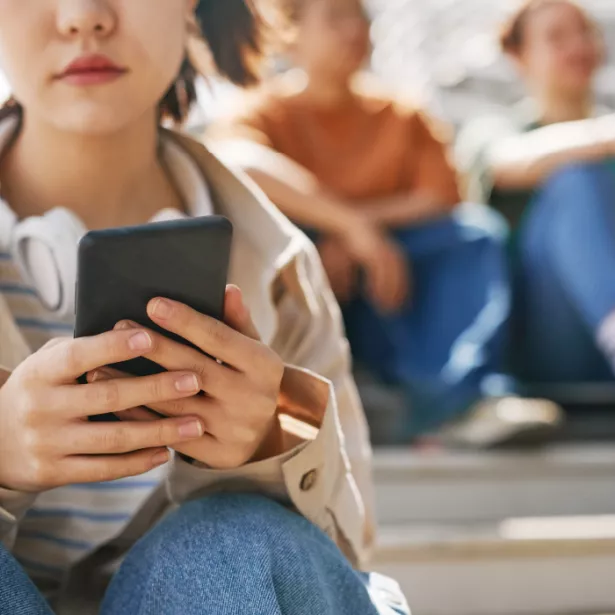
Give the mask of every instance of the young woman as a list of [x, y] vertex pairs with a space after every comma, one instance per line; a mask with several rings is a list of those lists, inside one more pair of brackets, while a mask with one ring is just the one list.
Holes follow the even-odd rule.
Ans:
[[[352, 569], [366, 558], [373, 534], [368, 445], [364, 420], [352, 381], [338, 311], [312, 246], [264, 200], [255, 194], [197, 142], [160, 128], [160, 117], [184, 118], [193, 90], [185, 52], [197, 38], [193, 0], [42, 0], [35, 5], [17, 0], [0, 0], [0, 59], [15, 96], [0, 118], [1, 241], [0, 260], [0, 358], [5, 367], [0, 390], [0, 531], [6, 549], [0, 549], [0, 613], [49, 613], [43, 594], [62, 612], [86, 612], [86, 603], [100, 601], [106, 575], [124, 557], [102, 603], [101, 612], [115, 615], [157, 613], [370, 614], [407, 611], [393, 586], [386, 591], [371, 587], [379, 582]], [[228, 216], [236, 228], [224, 325], [162, 297], [151, 302], [148, 314], [158, 325], [185, 338], [223, 364], [127, 321], [98, 338], [72, 340], [69, 296], [73, 287], [77, 240], [84, 230], [143, 223], [162, 216], [207, 215], [214, 212]], [[203, 27], [219, 70], [241, 84], [254, 79], [250, 69], [259, 42], [259, 20], [243, 1], [202, 2]], [[104, 367], [137, 356], [145, 356], [169, 370], [151, 378], [127, 378]], [[114, 411], [122, 423], [90, 423], [87, 416]], [[87, 372], [89, 384], [77, 386], [76, 377]], [[173, 503], [180, 507], [163, 518]]]
[[466, 433], [482, 434], [480, 439], [464, 440], [464, 444], [492, 444], [542, 423], [543, 412], [527, 401], [527, 421], [508, 422], [498, 399], [481, 404], [482, 395], [510, 393], [508, 386], [489, 388], [488, 383], [504, 382], [492, 377], [500, 371], [502, 336], [508, 313], [508, 283], [502, 248], [505, 232], [499, 218], [483, 207], [457, 206], [460, 200], [456, 174], [448, 160], [444, 133], [420, 111], [379, 93], [362, 82], [360, 73], [369, 54], [369, 22], [360, 0], [294, 0], [296, 32], [289, 51], [297, 68], [259, 91], [229, 127], [218, 129], [217, 138], [225, 137], [225, 154], [241, 165], [281, 209], [315, 239], [330, 280], [343, 309], [346, 328], [355, 359], [384, 382], [400, 386], [407, 396], [409, 411], [382, 427], [386, 420], [378, 407], [368, 414], [373, 429], [384, 441], [400, 443], [436, 431], [451, 421], [478, 418], [492, 422], [489, 429], [468, 429]]
[[482, 197], [507, 216], [515, 231], [513, 259], [517, 276], [516, 318], [519, 329], [515, 337], [519, 342], [516, 371], [529, 382], [613, 381], [615, 362], [615, 281], [612, 273], [615, 267], [615, 165], [615, 116], [602, 113], [595, 104], [594, 79], [604, 57], [604, 41], [597, 25], [579, 5], [569, 0], [532, 0], [524, 3], [507, 24], [502, 35], [502, 47], [518, 68], [531, 96], [512, 118], [473, 121], [459, 138], [459, 161], [469, 171], [473, 186], [480, 189]]

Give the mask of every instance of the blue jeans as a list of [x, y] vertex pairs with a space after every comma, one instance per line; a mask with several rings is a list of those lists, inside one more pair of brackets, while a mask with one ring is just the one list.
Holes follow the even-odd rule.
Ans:
[[[408, 613], [403, 598], [381, 578], [356, 572], [329, 538], [309, 521], [262, 496], [221, 494], [188, 503], [164, 519], [131, 550], [109, 587], [101, 609], [101, 615], [391, 615]], [[0, 552], [0, 615], [46, 615], [50, 613], [37, 592], [12, 558], [5, 552]]]
[[[363, 292], [342, 308], [348, 337], [355, 360], [386, 383], [400, 385], [407, 394], [409, 411], [402, 424], [391, 427], [391, 442], [407, 440], [413, 436], [432, 430], [463, 413], [486, 392], [509, 392], [508, 380], [498, 377], [503, 366], [510, 307], [510, 283], [506, 252], [507, 232], [505, 223], [498, 214], [483, 205], [461, 205], [451, 216], [421, 226], [395, 231], [392, 235], [408, 256], [414, 275], [412, 299], [398, 313], [391, 315], [380, 314]], [[504, 389], [490, 390], [493, 383], [505, 383]]]
[[537, 195], [519, 232], [515, 257], [515, 285], [516, 371], [521, 378], [529, 383], [598, 382], [613, 381], [614, 374], [595, 342], [597, 329], [607, 315], [615, 309], [615, 174], [607, 163], [570, 165], [552, 176]]

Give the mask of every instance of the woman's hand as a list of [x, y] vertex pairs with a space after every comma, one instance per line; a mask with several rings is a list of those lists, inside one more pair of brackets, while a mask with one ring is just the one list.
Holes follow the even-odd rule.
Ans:
[[363, 269], [366, 275], [367, 291], [374, 304], [384, 312], [393, 312], [401, 308], [410, 295], [411, 285], [411, 275], [410, 264], [400, 248], [380, 230], [377, 226], [365, 219], [357, 216], [357, 222], [347, 229], [342, 239], [344, 246], [348, 252]]
[[[182, 304], [164, 299], [154, 299], [148, 307], [148, 315], [158, 325], [192, 343], [203, 352], [176, 342], [152, 331], [153, 349], [144, 356], [168, 370], [186, 370], [197, 374], [200, 388], [205, 394], [182, 400], [147, 404], [149, 409], [166, 416], [194, 415], [200, 417], [205, 427], [205, 435], [199, 440], [172, 447], [182, 454], [216, 469], [230, 469], [240, 467], [250, 461], [268, 458], [281, 452], [279, 425], [276, 412], [281, 383], [284, 371], [284, 362], [268, 347], [260, 342], [249, 312], [243, 302], [240, 289], [229, 285], [226, 295], [224, 323], [203, 315]], [[155, 415], [144, 408], [136, 408], [119, 416], [124, 420], [150, 421]], [[90, 377], [123, 378], [120, 374], [104, 370]], [[118, 328], [137, 326], [129, 322], [118, 323]]]
[[357, 264], [345, 248], [341, 241], [336, 236], [325, 236], [317, 245], [319, 254], [330, 284], [333, 291], [339, 303], [344, 304], [352, 300], [357, 291], [358, 275], [358, 269]]
[[50, 343], [23, 362], [10, 376], [0, 389], [0, 486], [17, 491], [39, 492], [68, 484], [107, 481], [144, 473], [168, 461], [167, 447], [203, 436], [203, 425], [197, 417], [185, 415], [179, 418], [161, 419], [147, 423], [89, 423], [86, 417], [125, 410], [139, 405], [153, 405], [164, 400], [178, 400], [195, 394], [199, 390], [195, 374], [185, 370], [148, 377], [84, 384], [77, 384], [76, 379], [85, 373], [103, 366], [142, 356], [151, 350], [153, 340], [145, 330], [113, 331], [93, 338], [58, 340]]

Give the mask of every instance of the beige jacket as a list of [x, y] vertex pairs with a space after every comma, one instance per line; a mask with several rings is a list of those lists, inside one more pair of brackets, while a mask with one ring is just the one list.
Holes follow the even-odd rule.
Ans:
[[[371, 455], [366, 424], [359, 399], [351, 376], [348, 345], [343, 333], [339, 310], [327, 283], [315, 249], [249, 180], [232, 172], [202, 145], [182, 135], [173, 133], [172, 137], [193, 157], [203, 172], [211, 192], [216, 212], [229, 218], [236, 229], [229, 281], [242, 288], [261, 336], [289, 364], [283, 385], [288, 407], [280, 408], [281, 423], [287, 432], [295, 435], [295, 446], [279, 457], [248, 465], [233, 471], [215, 471], [190, 465], [178, 457], [172, 461], [166, 483], [157, 490], [117, 542], [122, 548], [106, 549], [116, 554], [126, 549], [153, 524], [168, 507], [176, 503], [217, 491], [257, 490], [293, 507], [332, 537], [356, 566], [366, 563], [374, 532], [370, 465]], [[13, 370], [28, 354], [28, 349], [0, 294], [0, 365]], [[0, 489], [0, 537], [9, 547], [22, 517], [33, 500], [32, 496]], [[102, 553], [95, 553], [90, 564], [102, 565]]]

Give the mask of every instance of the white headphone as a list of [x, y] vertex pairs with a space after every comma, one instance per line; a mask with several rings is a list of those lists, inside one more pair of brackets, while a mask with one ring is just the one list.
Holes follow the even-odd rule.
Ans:
[[[77, 256], [79, 240], [86, 234], [87, 229], [74, 213], [65, 208], [59, 207], [49, 211], [45, 215], [32, 217], [19, 222], [13, 211], [0, 198], [0, 250], [9, 253], [13, 258], [24, 282], [33, 289], [45, 307], [59, 317], [66, 317], [74, 313], [75, 305], [75, 288], [77, 277]], [[186, 215], [175, 209], [165, 209], [160, 211], [152, 218], [150, 222], [161, 222], [180, 218]]]
[[33, 217], [20, 221], [5, 202], [0, 201], [0, 246], [2, 250], [11, 254], [25, 283], [31, 286], [47, 309], [62, 317], [72, 314], [74, 310], [74, 289], [77, 273], [77, 246], [86, 229], [79, 219], [70, 211], [64, 208], [56, 208], [41, 216]]

